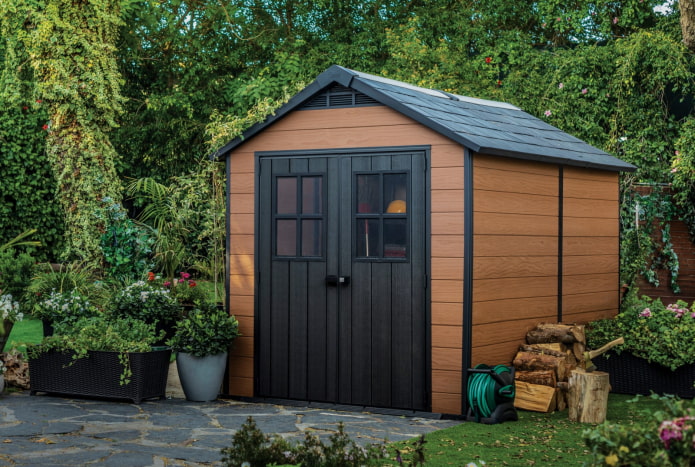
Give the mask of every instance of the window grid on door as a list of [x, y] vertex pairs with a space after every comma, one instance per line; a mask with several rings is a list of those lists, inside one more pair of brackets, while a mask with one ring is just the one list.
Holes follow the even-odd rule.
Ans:
[[409, 215], [407, 210], [409, 193], [409, 173], [404, 171], [396, 172], [392, 171], [372, 172], [365, 173], [355, 173], [354, 233], [354, 255], [356, 260], [402, 261], [408, 261], [409, 229]]
[[273, 217], [273, 257], [280, 259], [323, 259], [324, 253], [324, 203], [324, 189], [323, 176], [319, 174], [302, 174], [300, 175], [281, 175], [275, 176], [273, 187]]

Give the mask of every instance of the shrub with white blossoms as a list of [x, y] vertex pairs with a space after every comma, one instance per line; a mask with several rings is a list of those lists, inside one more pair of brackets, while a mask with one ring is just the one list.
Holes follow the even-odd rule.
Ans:
[[20, 310], [19, 303], [13, 300], [12, 294], [5, 294], [0, 296], [0, 314], [2, 317], [3, 321], [7, 320], [14, 323], [15, 322], [22, 321], [23, 317], [23, 313]]
[[52, 290], [48, 297], [34, 305], [32, 315], [36, 318], [55, 324], [72, 324], [81, 318], [94, 316], [99, 313], [98, 309], [90, 303], [89, 299], [83, 296], [76, 290], [61, 292]]
[[178, 301], [174, 298], [169, 290], [151, 281], [137, 281], [127, 286], [114, 295], [112, 306], [112, 312], [115, 317], [122, 318], [129, 317], [141, 320], [147, 323], [171, 322], [177, 320], [180, 310], [180, 306]]

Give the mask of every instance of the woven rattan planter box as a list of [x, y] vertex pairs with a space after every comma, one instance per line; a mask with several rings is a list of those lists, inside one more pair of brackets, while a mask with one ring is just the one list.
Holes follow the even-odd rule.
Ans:
[[63, 395], [128, 400], [138, 403], [145, 399], [156, 398], [165, 399], [168, 372], [171, 353], [170, 349], [139, 353], [135, 352], [129, 354], [132, 375], [130, 383], [126, 385], [120, 385], [120, 377], [123, 367], [116, 352], [90, 351], [88, 357], [72, 361], [71, 354], [51, 351], [29, 360], [31, 395], [41, 392]]
[[658, 394], [674, 394], [687, 399], [695, 397], [695, 389], [692, 385], [695, 381], [695, 365], [687, 365], [679, 368], [675, 371], [655, 363], [650, 363], [646, 360], [635, 356], [627, 352], [621, 352], [621, 354], [610, 353], [608, 357], [602, 356], [592, 359], [598, 370], [608, 372], [613, 392], [623, 394], [640, 394], [649, 395], [651, 390]]

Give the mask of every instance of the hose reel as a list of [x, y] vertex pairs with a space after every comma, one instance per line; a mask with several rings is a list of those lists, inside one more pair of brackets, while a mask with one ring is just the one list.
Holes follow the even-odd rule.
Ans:
[[515, 389], [514, 382], [514, 369], [503, 365], [492, 367], [481, 364], [472, 369], [468, 369], [468, 386], [467, 390], [468, 408], [467, 420], [490, 424], [501, 423], [505, 421], [518, 421], [518, 415], [514, 406]]

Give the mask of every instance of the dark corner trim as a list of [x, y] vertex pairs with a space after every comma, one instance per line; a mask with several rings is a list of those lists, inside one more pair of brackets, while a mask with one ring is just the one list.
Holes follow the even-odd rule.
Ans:
[[473, 224], [474, 220], [473, 209], [473, 155], [468, 147], [464, 147], [464, 272], [463, 295], [462, 366], [462, 384], [461, 388], [462, 406], [462, 415], [468, 412], [467, 393], [468, 370], [471, 366], [472, 360], [472, 346], [473, 270], [473, 253], [474, 249], [473, 240]]
[[[230, 219], [231, 199], [230, 179], [231, 163], [231, 159], [228, 155], [225, 159], [225, 185], [226, 189], [225, 196], [225, 233], [224, 242], [225, 254], [224, 281], [225, 299], [224, 304], [228, 314], [231, 310], [231, 304], [229, 290], [230, 262], [231, 258], [230, 251], [230, 241], [231, 223]], [[222, 391], [226, 394], [230, 393], [229, 376], [229, 363], [226, 367]]]
[[563, 321], [563, 258], [564, 254], [563, 252], [564, 234], [563, 230], [564, 224], [564, 166], [560, 165], [559, 167], [558, 180], [558, 262], [557, 281], [558, 279], [557, 320], [559, 324]]

